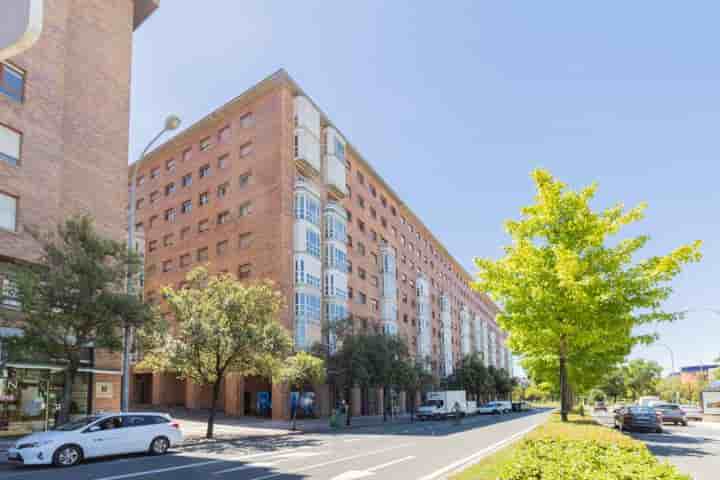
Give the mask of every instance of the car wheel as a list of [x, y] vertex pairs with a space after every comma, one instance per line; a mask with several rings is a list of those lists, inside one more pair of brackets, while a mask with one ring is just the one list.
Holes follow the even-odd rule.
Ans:
[[658, 427], [655, 431], [655, 433], [661, 434], [662, 432], [663, 434], [663, 429], [662, 427]]
[[170, 444], [169, 440], [165, 437], [157, 437], [151, 442], [149, 451], [153, 455], [161, 455], [166, 453], [169, 448]]
[[76, 465], [81, 462], [83, 455], [82, 450], [78, 446], [72, 445], [63, 445], [54, 452], [53, 457], [53, 465], [60, 467], [68, 467]]
[[688, 426], [688, 422], [687, 421], [683, 421], [681, 424], [686, 427]]

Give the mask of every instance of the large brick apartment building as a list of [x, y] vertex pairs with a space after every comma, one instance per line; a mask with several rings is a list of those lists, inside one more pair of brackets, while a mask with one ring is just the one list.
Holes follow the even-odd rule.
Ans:
[[[475, 350], [483, 353], [487, 364], [510, 370], [511, 357], [504, 345], [505, 335], [494, 322], [497, 308], [488, 297], [469, 288], [470, 276], [428, 229], [284, 70], [280, 70], [224, 105], [148, 155], [137, 168], [137, 227], [146, 237], [145, 296], [150, 301], [160, 301], [160, 287], [181, 284], [189, 268], [206, 263], [213, 272], [232, 272], [241, 280], [272, 279], [285, 295], [289, 307], [280, 320], [294, 336], [296, 347], [305, 348], [321, 339], [321, 319], [332, 320], [350, 315], [357, 326], [381, 329], [405, 336], [413, 352], [439, 375], [448, 375], [462, 356]], [[207, 407], [210, 392], [169, 375], [135, 372], [133, 401], [143, 403]], [[240, 415], [256, 414], [269, 395], [273, 399], [273, 418], [287, 416], [287, 391], [260, 378], [229, 378], [224, 387], [223, 404], [226, 413]], [[354, 391], [356, 414], [377, 412], [381, 393]], [[329, 400], [324, 394], [318, 396], [320, 412], [327, 413]]]
[[[126, 178], [128, 150], [130, 76], [133, 32], [157, 7], [160, 0], [45, 0], [43, 31], [35, 45], [25, 52], [0, 64], [0, 286], [2, 290], [0, 309], [0, 336], [16, 335], [22, 332], [11, 265], [36, 261], [42, 252], [28, 230], [50, 230], [73, 213], [91, 213], [101, 234], [123, 241], [125, 237], [127, 219], [121, 205], [127, 202]], [[63, 375], [58, 373], [64, 367], [47, 359], [25, 359], [22, 363], [4, 357], [0, 374], [0, 410], [12, 422], [42, 422], [46, 409], [45, 383], [49, 379], [52, 392], [49, 409], [54, 409], [53, 397], [61, 398]], [[119, 356], [88, 349], [86, 363], [75, 387], [73, 412], [79, 413], [119, 408], [120, 389]]]

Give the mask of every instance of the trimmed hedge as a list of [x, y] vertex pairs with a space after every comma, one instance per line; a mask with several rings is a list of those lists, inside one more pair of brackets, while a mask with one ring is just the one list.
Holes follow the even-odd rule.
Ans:
[[545, 437], [526, 440], [519, 444], [509, 462], [502, 467], [499, 480], [690, 480], [690, 477], [679, 473], [673, 465], [659, 462], [641, 442], [612, 442]]

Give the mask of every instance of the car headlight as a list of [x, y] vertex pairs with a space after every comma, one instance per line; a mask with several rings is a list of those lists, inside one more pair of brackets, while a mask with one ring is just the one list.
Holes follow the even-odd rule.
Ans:
[[17, 448], [19, 449], [36, 448], [51, 444], [53, 440], [44, 440], [44, 441], [19, 444]]

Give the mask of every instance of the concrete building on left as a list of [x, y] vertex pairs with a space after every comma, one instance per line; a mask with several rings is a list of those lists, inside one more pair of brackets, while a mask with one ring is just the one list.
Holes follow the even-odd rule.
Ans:
[[[159, 6], [159, 0], [46, 0], [43, 6], [44, 30], [35, 45], [21, 54], [0, 63], [0, 287], [3, 293], [0, 308], [0, 339], [22, 332], [22, 320], [14, 294], [15, 287], [11, 265], [37, 261], [42, 251], [28, 231], [54, 229], [58, 223], [74, 213], [87, 213], [94, 216], [99, 233], [119, 241], [125, 240], [127, 218], [122, 206], [127, 202], [127, 170], [131, 65], [133, 33]], [[56, 361], [18, 362], [3, 357], [0, 372], [0, 416], [4, 424], [37, 427], [54, 414], [53, 398], [59, 398], [63, 387], [62, 364]], [[88, 347], [84, 368], [74, 387], [73, 413], [81, 413], [120, 408], [120, 356]]]

